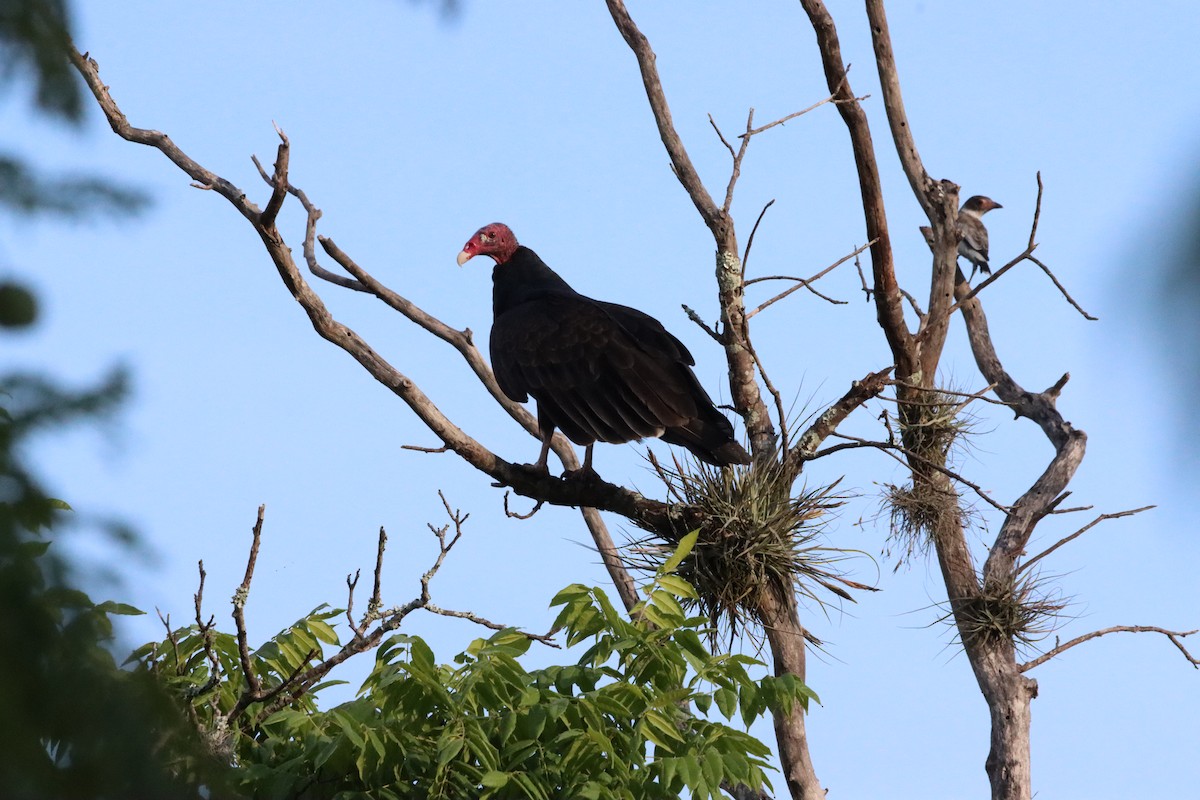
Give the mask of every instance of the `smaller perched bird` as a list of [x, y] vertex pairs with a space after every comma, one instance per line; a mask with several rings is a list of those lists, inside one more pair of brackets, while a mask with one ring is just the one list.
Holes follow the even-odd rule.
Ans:
[[990, 275], [988, 233], [981, 217], [990, 210], [1002, 208], [1000, 204], [985, 196], [976, 195], [969, 198], [960, 208], [957, 222], [960, 239], [958, 247], [958, 254], [968, 259], [973, 265], [971, 276], [973, 278], [976, 268], [986, 275]]

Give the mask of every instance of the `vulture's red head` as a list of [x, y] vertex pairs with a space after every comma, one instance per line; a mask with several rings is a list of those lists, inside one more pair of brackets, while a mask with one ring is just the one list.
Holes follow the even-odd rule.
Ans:
[[485, 226], [478, 230], [466, 243], [456, 259], [460, 267], [473, 257], [481, 255], [488, 256], [494, 259], [497, 264], [503, 264], [511, 258], [518, 246], [515, 236], [509, 227], [502, 223], [497, 222]]

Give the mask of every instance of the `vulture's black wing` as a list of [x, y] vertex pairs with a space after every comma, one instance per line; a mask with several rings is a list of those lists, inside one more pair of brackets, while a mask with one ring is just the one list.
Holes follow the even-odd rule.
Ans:
[[557, 427], [576, 444], [589, 445], [596, 441], [619, 443], [653, 436], [686, 447], [700, 458], [714, 464], [749, 463], [749, 455], [734, 441], [732, 425], [715, 407], [689, 367], [695, 362], [689, 351], [654, 318], [629, 307], [592, 300], [575, 292], [527, 248], [519, 248], [513, 259], [495, 268], [494, 318], [490, 342], [492, 366], [501, 389], [509, 398], [522, 403], [531, 395], [537, 400], [539, 424], [545, 437]]
[[493, 368], [502, 389], [514, 400], [531, 394], [539, 403], [539, 417], [559, 428], [575, 443], [585, 445], [598, 440], [615, 444], [663, 434], [667, 428], [685, 423], [700, 412], [688, 382], [680, 380], [677, 362], [660, 353], [643, 349], [635, 338], [598, 303], [579, 295], [553, 295], [509, 309], [494, 322], [491, 338]]

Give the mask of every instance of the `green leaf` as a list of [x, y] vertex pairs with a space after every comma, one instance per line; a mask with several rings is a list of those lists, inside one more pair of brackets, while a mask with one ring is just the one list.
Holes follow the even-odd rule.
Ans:
[[317, 639], [325, 643], [336, 646], [340, 644], [337, 634], [333, 627], [323, 620], [316, 618], [308, 618], [307, 625]]
[[731, 719], [737, 707], [737, 694], [732, 690], [726, 687], [721, 687], [714, 694], [714, 698], [719, 710], [726, 719]]
[[487, 771], [480, 780], [481, 785], [490, 788], [500, 788], [508, 784], [510, 777], [508, 773], [496, 771]]
[[713, 701], [711, 694], [698, 694], [693, 697], [693, 702], [698, 711], [703, 715], [707, 715]]
[[431, 648], [421, 639], [417, 637], [412, 637], [411, 644], [411, 663], [415, 666], [431, 671], [435, 670], [435, 657]]
[[54, 587], [47, 590], [44, 595], [48, 603], [61, 607], [76, 608], [93, 608], [93, 603], [85, 592], [65, 587]]
[[134, 606], [113, 601], [105, 601], [96, 606], [96, 610], [102, 612], [111, 614], [137, 616], [146, 614]]
[[31, 541], [21, 542], [18, 547], [18, 552], [22, 558], [37, 558], [45, 554], [45, 553], [51, 545], [50, 541], [36, 541]]
[[464, 740], [461, 733], [452, 733], [444, 732], [437, 745], [437, 762], [438, 766], [443, 767], [458, 756], [464, 746]]
[[667, 574], [675, 572], [680, 564], [691, 552], [698, 538], [699, 530], [695, 530], [682, 537], [675, 551], [664, 563], [658, 572], [661, 574]]
[[741, 716], [744, 725], [748, 728], [760, 715], [762, 707], [759, 703], [759, 692], [757, 684], [750, 682], [741, 685], [739, 693]]
[[675, 745], [684, 742], [680, 732], [673, 721], [657, 710], [649, 710], [643, 717], [639, 727], [651, 741], [660, 746], [670, 749]]
[[696, 591], [692, 585], [685, 579], [675, 574], [660, 575], [656, 580], [657, 584], [663, 589], [678, 597], [693, 599], [697, 597]]
[[566, 604], [576, 599], [589, 597], [591, 590], [586, 586], [577, 583], [569, 586], [559, 591], [550, 602], [549, 606], [553, 607]]
[[548, 796], [544, 790], [534, 782], [528, 773], [521, 772], [513, 775], [514, 782], [519, 786], [526, 796], [532, 800], [549, 800]]
[[686, 616], [676, 597], [670, 593], [665, 591], [655, 591], [651, 597], [651, 602], [674, 620], [670, 628], [678, 627], [685, 621]]

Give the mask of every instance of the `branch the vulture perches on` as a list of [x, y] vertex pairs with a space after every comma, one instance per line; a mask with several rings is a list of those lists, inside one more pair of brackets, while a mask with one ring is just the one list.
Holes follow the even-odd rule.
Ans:
[[704, 462], [719, 466], [750, 463], [750, 456], [735, 439], [732, 424], [719, 412], [691, 369], [695, 360], [685, 346], [653, 318], [633, 308], [591, 299], [575, 291], [530, 249], [519, 245], [510, 228], [493, 222], [472, 235], [457, 258], [460, 266], [478, 254], [494, 259], [494, 319], [490, 340], [491, 364], [501, 390], [513, 401], [526, 402], [531, 394], [537, 402], [537, 415], [543, 442], [535, 468], [545, 472], [551, 436], [557, 427], [574, 443], [586, 446], [582, 474], [590, 473], [593, 442], [622, 443], [651, 436], [684, 447]]

